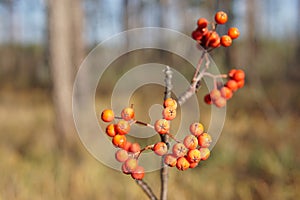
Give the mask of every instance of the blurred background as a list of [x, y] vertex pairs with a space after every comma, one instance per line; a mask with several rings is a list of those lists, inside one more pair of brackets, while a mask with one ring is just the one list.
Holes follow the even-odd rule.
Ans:
[[[0, 176], [0, 199], [32, 199], [146, 199], [145, 195], [132, 179], [100, 163], [90, 155], [81, 143], [74, 128], [71, 97], [74, 78], [81, 62], [96, 45], [110, 36], [132, 28], [150, 26], [170, 28], [189, 35], [195, 27], [196, 21], [201, 16], [212, 20], [216, 10], [224, 10], [229, 14], [230, 22], [221, 32], [233, 25], [240, 28], [241, 37], [235, 41], [233, 46], [227, 49], [221, 48], [210, 54], [221, 70], [226, 73], [228, 69], [236, 67], [244, 69], [247, 75], [246, 86], [228, 103], [226, 123], [221, 136], [213, 151], [210, 159], [195, 169], [182, 172], [174, 169], [170, 169], [169, 199], [250, 199], [300, 199], [300, 137], [299, 133], [300, 125], [300, 0], [294, 0], [213, 0], [43, 0], [0, 0]], [[159, 172], [154, 172], [146, 175], [146, 180], [157, 194], [159, 190]], [[128, 63], [138, 63], [139, 53], [126, 57]], [[119, 67], [111, 71], [111, 77], [115, 78]], [[111, 78], [102, 83], [111, 87]], [[106, 94], [106, 90], [99, 90], [99, 94]], [[159, 60], [159, 55], [149, 54]], [[178, 62], [173, 57], [171, 63]]]

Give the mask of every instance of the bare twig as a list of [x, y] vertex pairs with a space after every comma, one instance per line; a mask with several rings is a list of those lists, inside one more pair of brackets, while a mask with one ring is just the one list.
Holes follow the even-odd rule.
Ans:
[[136, 182], [142, 189], [149, 198], [149, 199], [154, 200], [158, 200], [158, 199], [155, 195], [152, 190], [147, 183], [142, 180], [136, 180]]
[[[161, 194], [160, 196], [161, 200], [165, 200], [167, 199], [168, 187], [168, 166], [164, 164], [164, 155], [162, 158], [162, 167], [160, 172], [161, 182]], [[164, 100], [171, 97], [171, 91], [173, 87], [172, 82], [172, 72], [169, 66], [166, 66], [165, 71], [164, 69], [165, 77], [165, 91]], [[161, 137], [161, 141], [166, 143], [167, 145], [168, 143], [168, 135], [164, 135]]]

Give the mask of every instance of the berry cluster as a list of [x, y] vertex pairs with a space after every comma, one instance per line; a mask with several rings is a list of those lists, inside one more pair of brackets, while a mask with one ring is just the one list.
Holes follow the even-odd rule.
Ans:
[[220, 38], [219, 34], [216, 31], [217, 25], [225, 24], [227, 22], [228, 18], [227, 14], [223, 11], [220, 11], [215, 14], [215, 22], [211, 23], [211, 27], [209, 27], [209, 21], [205, 18], [199, 18], [197, 21], [197, 28], [193, 31], [191, 37], [195, 40], [205, 49], [213, 49], [221, 46], [227, 47], [231, 46], [233, 40], [239, 37], [239, 30], [235, 27], [233, 27], [229, 28], [228, 32], [226, 35], [222, 35]]
[[[176, 117], [177, 101], [171, 98], [167, 98], [164, 102], [164, 108], [162, 112], [162, 118], [157, 120], [153, 126], [146, 123], [135, 120], [134, 110], [131, 106], [123, 109], [120, 117], [115, 117], [114, 112], [109, 109], [105, 109], [101, 114], [102, 121], [106, 122], [110, 122], [106, 127], [106, 134], [112, 138], [112, 144], [118, 149], [115, 154], [116, 160], [122, 163], [122, 170], [124, 174], [130, 174], [133, 178], [139, 180], [144, 178], [144, 168], [138, 164], [138, 159], [141, 153], [147, 150], [152, 150], [157, 156], [164, 156], [164, 163], [169, 166], [172, 167], [176, 166], [179, 170], [185, 170], [188, 168], [195, 168], [201, 160], [205, 160], [210, 156], [210, 151], [208, 148], [212, 140], [211, 136], [204, 132], [204, 126], [200, 123], [192, 123], [189, 128], [191, 134], [187, 135], [182, 142], [177, 140], [170, 132], [170, 121]], [[177, 142], [171, 147], [173, 153], [168, 153], [169, 149], [168, 145], [164, 142], [160, 141], [154, 144], [149, 145], [143, 148], [137, 143], [132, 143], [127, 140], [126, 135], [130, 130], [130, 126], [135, 123], [147, 126], [153, 128], [159, 135], [167, 135]], [[116, 119], [117, 123], [111, 123]]]
[[239, 69], [233, 69], [229, 71], [229, 73], [225, 76], [229, 77], [228, 81], [223, 85], [222, 83], [218, 84], [217, 85], [209, 94], [205, 95], [204, 99], [205, 103], [209, 104], [213, 104], [217, 106], [218, 107], [224, 107], [228, 99], [232, 98], [234, 92], [243, 87], [245, 82], [245, 74], [243, 70]]

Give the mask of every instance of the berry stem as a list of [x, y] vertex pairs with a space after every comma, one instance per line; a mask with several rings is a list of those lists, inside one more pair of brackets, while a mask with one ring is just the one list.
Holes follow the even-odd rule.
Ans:
[[136, 180], [136, 183], [141, 187], [144, 192], [149, 198], [149, 199], [154, 200], [158, 200], [158, 199], [155, 195], [152, 190], [146, 182], [142, 180]]

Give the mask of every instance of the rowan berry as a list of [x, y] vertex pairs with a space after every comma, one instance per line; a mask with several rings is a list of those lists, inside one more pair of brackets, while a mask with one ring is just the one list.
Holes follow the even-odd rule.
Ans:
[[189, 169], [190, 168], [194, 168], [198, 166], [199, 162], [193, 162], [195, 163], [190, 163]]
[[121, 167], [123, 173], [127, 175], [131, 174], [131, 173], [126, 167], [125, 163], [123, 163]]
[[220, 37], [218, 37], [215, 41], [215, 42], [209, 44], [210, 47], [215, 48], [219, 47], [221, 45], [220, 41]]
[[238, 71], [237, 69], [233, 76], [233, 79], [238, 82], [239, 81], [241, 81], [245, 79], [245, 75], [244, 71], [239, 69]]
[[127, 151], [123, 149], [120, 149], [115, 153], [115, 157], [117, 161], [121, 162], [125, 162], [128, 158], [129, 156]]
[[127, 151], [129, 151], [130, 147], [131, 147], [132, 143], [128, 141], [126, 141], [126, 142], [122, 148], [123, 149]]
[[177, 108], [177, 104], [176, 100], [175, 100], [172, 98], [168, 98], [164, 101], [164, 105], [165, 109], [167, 107], [173, 107], [175, 110]]
[[127, 134], [130, 130], [130, 126], [129, 122], [124, 120], [120, 120], [116, 125], [116, 129], [118, 134], [123, 135]]
[[231, 38], [231, 39], [235, 39], [239, 37], [240, 33], [238, 29], [239, 28], [233, 27], [231, 27], [230, 29], [229, 27], [228, 34]]
[[208, 20], [205, 18], [199, 18], [197, 21], [198, 28], [203, 29], [201, 28], [206, 28], [208, 25]]
[[199, 163], [201, 159], [201, 152], [197, 149], [191, 149], [193, 150], [189, 150], [187, 154], [187, 160], [191, 163]]
[[114, 136], [112, 140], [112, 143], [117, 147], [123, 148], [125, 146], [126, 142], [126, 136], [124, 135], [120, 135], [118, 134]]
[[180, 157], [185, 156], [188, 150], [183, 143], [176, 143], [175, 146], [174, 144], [172, 149], [173, 155], [175, 155], [176, 157]]
[[109, 109], [105, 109], [101, 114], [101, 119], [105, 122], [112, 122], [110, 121], [114, 120], [114, 113], [113, 111]]
[[215, 103], [213, 104], [220, 108], [224, 107], [226, 104], [226, 99], [222, 97], [220, 97], [220, 98], [216, 100], [212, 103]]
[[239, 89], [243, 87], [245, 82], [244, 80], [241, 80], [237, 82], [237, 86]]
[[190, 167], [190, 163], [188, 161], [185, 157], [179, 157], [177, 160], [176, 166], [178, 169], [183, 171], [189, 168]]
[[204, 96], [204, 102], [207, 104], [211, 105], [212, 104], [212, 100], [211, 99], [210, 94], [208, 94]]
[[170, 154], [166, 154], [168, 155], [165, 155], [164, 159], [164, 163], [169, 166], [172, 167], [176, 166], [177, 160], [177, 159], [174, 155]]
[[207, 148], [201, 148], [203, 147], [199, 148], [199, 150], [201, 153], [201, 160], [207, 160], [209, 158], [210, 154], [210, 150]]
[[221, 96], [221, 94], [219, 90], [217, 89], [213, 89], [212, 91], [211, 89], [210, 96], [211, 100], [214, 101], [220, 98]]
[[189, 149], [196, 149], [198, 145], [198, 141], [196, 136], [192, 135], [187, 135], [184, 139], [183, 143], [185, 146], [186, 147]]
[[228, 80], [226, 84], [224, 85], [233, 91], [234, 93], [238, 88], [238, 86], [236, 81], [234, 80]]
[[220, 89], [221, 95], [221, 96], [227, 100], [231, 98], [233, 94], [231, 89], [229, 89], [229, 88], [225, 86]]
[[126, 108], [124, 108], [121, 112], [121, 116], [124, 120], [128, 121], [133, 119], [135, 114], [134, 111], [134, 109], [130, 107]]
[[131, 177], [134, 179], [139, 180], [143, 179], [145, 174], [144, 168], [141, 166], [137, 166], [135, 170], [131, 173]]
[[117, 133], [116, 134], [115, 124], [109, 124], [106, 128], [106, 134], [110, 137], [114, 137]]
[[232, 41], [231, 37], [227, 35], [223, 35], [221, 38], [220, 42], [222, 46], [227, 47], [231, 46], [232, 42]]
[[194, 30], [191, 35], [191, 36], [194, 40], [199, 41], [202, 39], [203, 35], [203, 33], [197, 29], [198, 30]]
[[229, 78], [233, 79], [234, 75], [235, 74], [237, 70], [235, 69], [231, 69], [228, 73]]
[[137, 167], [138, 166], [138, 162], [137, 159], [133, 158], [128, 158], [124, 163], [126, 168], [129, 172], [133, 172]]
[[167, 120], [173, 120], [176, 116], [176, 109], [173, 108], [175, 107], [169, 106], [164, 109], [162, 115], [163, 113], [163, 118]]
[[156, 154], [160, 156], [167, 154], [168, 150], [168, 148], [166, 144], [167, 143], [161, 142], [159, 142], [155, 144], [153, 148], [153, 150], [155, 153]]
[[217, 32], [216, 31], [212, 31], [208, 34], [210, 35], [207, 37], [206, 45], [207, 47], [219, 40], [220, 40], [220, 38]]
[[205, 148], [209, 147], [212, 141], [212, 140], [211, 136], [207, 133], [202, 133], [198, 138], [198, 142], [199, 146]]
[[140, 152], [141, 148], [139, 144], [137, 143], [132, 143], [129, 148], [129, 152], [135, 153]]
[[160, 119], [156, 121], [154, 127], [157, 133], [158, 132], [160, 134], [165, 134], [169, 132], [170, 126], [169, 121], [168, 121], [165, 119]]
[[190, 132], [195, 136], [199, 136], [203, 133], [204, 129], [204, 127], [201, 123], [195, 122], [196, 123], [192, 123], [189, 128]]
[[218, 11], [215, 15], [215, 20], [217, 24], [225, 24], [227, 22], [228, 18], [227, 13], [226, 13], [223, 11]]

